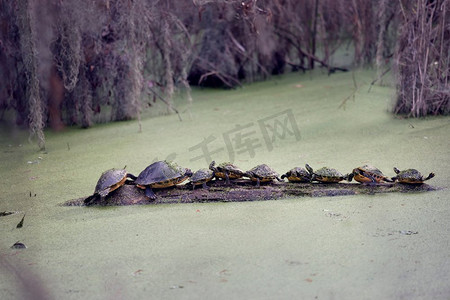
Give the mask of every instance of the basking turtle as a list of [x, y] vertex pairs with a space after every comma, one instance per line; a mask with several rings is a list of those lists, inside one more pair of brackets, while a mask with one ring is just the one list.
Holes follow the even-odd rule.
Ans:
[[142, 189], [145, 189], [145, 194], [148, 198], [152, 199], [156, 199], [156, 195], [153, 193], [152, 188], [164, 188], [176, 185], [185, 181], [188, 177], [192, 176], [191, 170], [186, 168], [182, 168], [173, 162], [163, 161], [158, 161], [153, 163], [141, 172], [135, 181], [136, 186]]
[[209, 164], [209, 169], [211, 170], [215, 173], [215, 177], [223, 179], [225, 179], [227, 184], [230, 184], [230, 179], [236, 179], [240, 178], [244, 175], [244, 171], [243, 171], [236, 166], [229, 162], [225, 162], [215, 166], [215, 161], [212, 161], [210, 165]]
[[392, 182], [392, 180], [384, 175], [379, 169], [373, 166], [369, 165], [364, 165], [364, 166], [353, 169], [352, 173], [349, 175], [351, 176], [357, 181], [361, 183], [373, 183]]
[[311, 175], [308, 171], [303, 168], [299, 167], [296, 167], [281, 176], [281, 179], [287, 178], [290, 182], [298, 182], [302, 183], [311, 182]]
[[265, 164], [261, 164], [253, 168], [245, 173], [245, 176], [250, 178], [252, 181], [256, 181], [257, 182], [256, 186], [259, 187], [261, 182], [269, 182], [275, 180], [273, 179], [277, 179], [279, 181], [283, 181], [279, 178], [279, 174], [271, 168]]
[[102, 173], [96, 185], [95, 189], [94, 194], [85, 199], [84, 202], [87, 206], [94, 200], [98, 197], [104, 198], [111, 192], [115, 190], [124, 185], [128, 178], [134, 180], [137, 178], [134, 175], [130, 174], [124, 169], [116, 169], [112, 168]]
[[395, 167], [394, 168], [394, 172], [398, 175], [392, 178], [393, 181], [397, 181], [401, 183], [412, 184], [421, 184], [425, 181], [430, 179], [434, 177], [435, 175], [434, 173], [430, 173], [425, 179], [423, 176], [420, 172], [415, 169], [409, 169], [401, 171]]
[[315, 171], [307, 164], [305, 166], [308, 171], [311, 175], [311, 181], [318, 181], [324, 183], [337, 183], [343, 180], [351, 181], [351, 175], [344, 175], [335, 169], [326, 167], [324, 167]]
[[190, 179], [190, 182], [194, 191], [195, 186], [200, 185], [204, 188], [208, 188], [206, 184], [208, 182], [213, 179], [215, 175], [213, 171], [209, 169], [203, 168], [204, 169], [200, 169], [194, 173]]

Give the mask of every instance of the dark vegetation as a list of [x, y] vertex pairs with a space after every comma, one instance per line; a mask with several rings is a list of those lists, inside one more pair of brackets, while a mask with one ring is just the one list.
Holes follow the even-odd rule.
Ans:
[[330, 58], [339, 48], [350, 47], [354, 50], [353, 65], [348, 67], [377, 65], [379, 84], [384, 75], [393, 67], [397, 86], [397, 101], [394, 108], [395, 113], [416, 117], [432, 114], [447, 114], [450, 110], [449, 68], [450, 62], [450, 0], [420, 0], [416, 1], [360, 0], [246, 0], [140, 1], [124, 0], [82, 1], [30, 0], [14, 1], [0, 0], [0, 118], [4, 117], [5, 112], [14, 114], [16, 124], [28, 127], [32, 136], [43, 150], [45, 146], [44, 128], [49, 125], [56, 130], [66, 125], [92, 126], [98, 113], [107, 111], [111, 121], [139, 118], [140, 111], [163, 99], [169, 112], [174, 111], [172, 97], [177, 89], [184, 93], [187, 100], [191, 104], [190, 85], [233, 88], [247, 82], [265, 79], [272, 75], [292, 71], [306, 71], [317, 67], [326, 68], [329, 74], [347, 69], [334, 66]]
[[398, 42], [395, 54], [395, 61], [397, 88], [397, 101], [394, 109], [396, 113], [402, 113], [417, 117], [429, 115], [446, 114], [450, 113], [450, 1], [441, 0], [439, 1], [418, 1], [411, 7], [410, 1], [401, 1], [399, 9], [401, 24], [399, 31]]

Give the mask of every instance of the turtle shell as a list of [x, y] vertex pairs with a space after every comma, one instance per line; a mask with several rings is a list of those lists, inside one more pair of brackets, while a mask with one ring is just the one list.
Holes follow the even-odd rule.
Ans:
[[196, 185], [201, 185], [209, 181], [214, 177], [214, 173], [213, 171], [209, 169], [203, 168], [204, 169], [200, 169], [194, 173], [190, 179], [191, 184]]
[[226, 174], [228, 174], [229, 179], [237, 179], [242, 177], [246, 173], [239, 168], [230, 162], [225, 162], [215, 166], [215, 161], [212, 161], [209, 167], [210, 170], [214, 171], [216, 177], [224, 179], [226, 179]]
[[414, 169], [409, 169], [401, 171], [398, 169], [394, 167], [394, 172], [398, 175], [394, 177], [392, 177], [392, 180], [396, 180], [401, 183], [414, 184], [421, 184], [426, 180], [433, 178], [435, 175], [434, 173], [430, 173], [425, 179], [423, 176], [418, 170]]
[[260, 182], [268, 182], [278, 178], [279, 174], [271, 168], [265, 164], [261, 164], [253, 168], [245, 173], [247, 177], [248, 177], [253, 181], [258, 181], [258, 178]]
[[96, 185], [94, 193], [104, 197], [110, 193], [124, 184], [127, 178], [127, 171], [124, 169], [111, 169], [102, 173]]
[[357, 181], [361, 183], [379, 183], [387, 181], [388, 182], [392, 182], [392, 180], [387, 177], [377, 168], [373, 166], [369, 165], [364, 165], [364, 166], [353, 169], [351, 176]]
[[179, 166], [173, 162], [163, 161], [158, 161], [153, 163], [143, 170], [139, 175], [135, 181], [135, 184], [140, 188], [144, 189], [148, 186], [152, 188], [163, 188], [172, 186], [180, 183], [184, 181], [193, 174], [190, 170], [191, 169], [183, 168]]
[[287, 172], [288, 173], [281, 175], [281, 179], [287, 178], [290, 182], [299, 182], [303, 183], [310, 182], [311, 180], [311, 175], [308, 171], [303, 168], [299, 167], [295, 167]]
[[323, 167], [315, 171], [307, 164], [306, 163], [306, 168], [312, 175], [311, 181], [317, 181], [325, 183], [337, 183], [343, 180], [349, 180], [349, 176], [348, 175], [344, 175], [335, 169], [327, 167]]

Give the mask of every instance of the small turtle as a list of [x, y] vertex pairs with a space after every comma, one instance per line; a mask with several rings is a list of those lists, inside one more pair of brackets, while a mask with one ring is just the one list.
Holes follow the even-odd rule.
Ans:
[[373, 166], [369, 165], [365, 165], [354, 169], [350, 175], [352, 178], [361, 183], [373, 183], [392, 182], [392, 180], [384, 175], [379, 169]]
[[124, 169], [116, 169], [112, 168], [102, 173], [96, 185], [95, 189], [94, 194], [85, 199], [84, 202], [87, 206], [94, 200], [98, 197], [104, 198], [111, 192], [115, 190], [124, 185], [128, 178], [134, 180], [137, 178], [134, 175], [130, 174]]
[[272, 180], [276, 179], [279, 181], [283, 181], [279, 178], [279, 174], [271, 168], [265, 164], [261, 164], [253, 168], [245, 173], [245, 176], [250, 178], [252, 181], [256, 181], [256, 186], [259, 187], [260, 183], [274, 181]]
[[337, 183], [343, 180], [351, 181], [351, 175], [344, 175], [335, 169], [326, 167], [324, 167], [315, 171], [307, 164], [305, 166], [308, 171], [311, 175], [311, 181], [318, 181], [324, 183]]
[[215, 161], [212, 161], [209, 167], [210, 170], [212, 170], [217, 178], [225, 179], [227, 184], [230, 184], [230, 179], [238, 179], [244, 176], [244, 171], [243, 171], [236, 166], [229, 162], [225, 162], [215, 166]]
[[394, 168], [394, 172], [398, 175], [392, 178], [393, 181], [397, 181], [401, 183], [412, 184], [421, 184], [425, 181], [430, 179], [434, 177], [435, 175], [434, 173], [430, 173], [425, 179], [423, 176], [420, 172], [415, 169], [409, 169], [401, 171], [395, 167]]
[[299, 167], [296, 167], [281, 176], [281, 179], [287, 178], [290, 182], [298, 182], [302, 183], [311, 182], [311, 175], [308, 171], [303, 168]]
[[200, 169], [194, 173], [190, 179], [190, 183], [192, 184], [192, 188], [194, 191], [195, 186], [200, 185], [204, 188], [208, 188], [206, 184], [208, 182], [214, 178], [214, 171], [204, 168]]
[[145, 194], [148, 198], [152, 199], [156, 199], [156, 195], [153, 193], [152, 188], [164, 188], [177, 185], [181, 183], [187, 179], [187, 178], [192, 176], [191, 170], [186, 168], [182, 168], [173, 162], [163, 161], [158, 161], [153, 163], [143, 170], [139, 175], [135, 181], [136, 186], [142, 189], [145, 189]]

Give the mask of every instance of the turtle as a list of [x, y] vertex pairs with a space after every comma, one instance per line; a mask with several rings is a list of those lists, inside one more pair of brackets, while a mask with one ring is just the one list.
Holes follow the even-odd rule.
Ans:
[[157, 196], [153, 193], [152, 188], [164, 188], [174, 186], [181, 183], [187, 179], [187, 178], [192, 176], [192, 171], [187, 168], [183, 168], [177, 165], [176, 163], [168, 161], [158, 161], [153, 163], [144, 169], [139, 175], [135, 181], [135, 184], [138, 188], [145, 189], [145, 195], [149, 198], [155, 200]]
[[281, 179], [287, 178], [290, 182], [298, 182], [302, 183], [311, 182], [311, 175], [308, 171], [303, 168], [299, 167], [295, 167], [286, 173], [281, 176]]
[[392, 180], [384, 175], [379, 169], [373, 166], [369, 165], [365, 165], [360, 167], [354, 168], [350, 176], [357, 181], [361, 183], [373, 183], [371, 184], [386, 182], [392, 182]]
[[351, 181], [351, 175], [344, 175], [335, 169], [327, 167], [322, 167], [322, 168], [315, 171], [312, 168], [312, 167], [307, 164], [305, 166], [308, 171], [311, 175], [311, 181], [318, 181], [324, 183], [337, 183], [343, 180]]
[[135, 180], [137, 177], [129, 173], [124, 169], [116, 169], [112, 168], [102, 173], [96, 185], [95, 189], [94, 194], [85, 199], [84, 202], [87, 206], [94, 200], [98, 197], [103, 198], [107, 196], [111, 192], [115, 190], [124, 185], [127, 179]]
[[397, 175], [397, 176], [390, 178], [394, 181], [397, 181], [401, 183], [412, 184], [421, 184], [425, 181], [430, 179], [434, 177], [435, 175], [434, 173], [430, 173], [425, 179], [423, 176], [420, 172], [415, 169], [409, 169], [401, 171], [395, 167], [394, 166], [394, 171]]
[[252, 181], [256, 181], [256, 186], [259, 187], [261, 182], [269, 182], [275, 180], [273, 179], [277, 179], [279, 181], [283, 181], [279, 178], [279, 174], [271, 168], [265, 164], [260, 164], [245, 173], [245, 176], [250, 178]]
[[208, 182], [213, 179], [215, 175], [213, 171], [209, 169], [203, 168], [195, 172], [190, 179], [190, 182], [194, 191], [195, 186], [200, 185], [204, 188], [208, 188], [206, 184]]
[[230, 179], [238, 179], [244, 176], [244, 171], [243, 171], [236, 166], [230, 162], [225, 162], [215, 166], [215, 161], [212, 161], [209, 166], [209, 169], [212, 170], [217, 178], [225, 179], [227, 184], [230, 184]]

